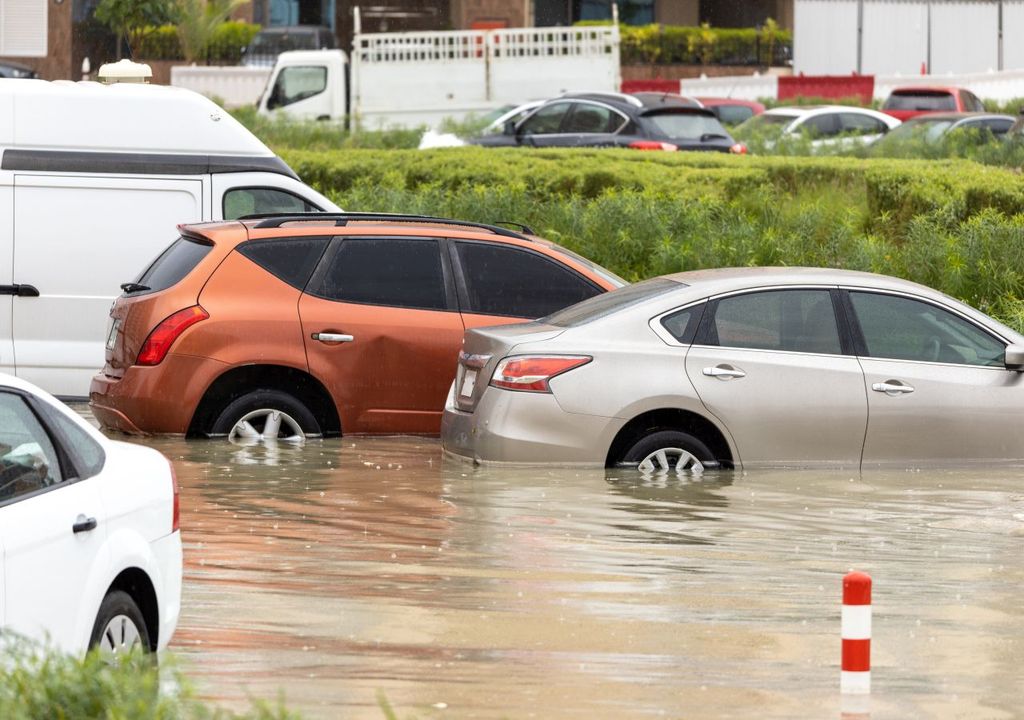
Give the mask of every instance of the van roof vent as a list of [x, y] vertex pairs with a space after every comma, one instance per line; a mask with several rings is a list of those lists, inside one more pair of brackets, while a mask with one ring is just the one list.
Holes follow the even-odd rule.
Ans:
[[147, 83], [152, 76], [152, 69], [148, 64], [132, 62], [126, 58], [115, 63], [106, 63], [101, 66], [98, 73], [99, 80], [105, 84], [124, 83]]

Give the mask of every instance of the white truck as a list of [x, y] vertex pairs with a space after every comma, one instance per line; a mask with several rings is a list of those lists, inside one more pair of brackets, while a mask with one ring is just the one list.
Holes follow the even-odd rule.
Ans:
[[283, 113], [297, 119], [342, 121], [349, 118], [353, 128], [372, 129], [398, 127], [436, 126], [444, 118], [460, 119], [502, 107], [555, 96], [569, 91], [618, 92], [620, 85], [620, 51], [618, 26], [553, 27], [361, 34], [357, 11], [352, 53], [337, 50], [299, 51], [281, 53], [258, 104], [260, 113]]

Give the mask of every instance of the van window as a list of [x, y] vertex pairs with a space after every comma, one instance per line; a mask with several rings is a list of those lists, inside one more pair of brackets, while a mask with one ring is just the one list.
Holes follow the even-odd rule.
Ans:
[[286, 214], [317, 212], [323, 210], [304, 199], [289, 192], [273, 188], [248, 187], [232, 189], [225, 193], [223, 199], [223, 219], [234, 220], [248, 215], [273, 213]]
[[164, 290], [178, 283], [200, 262], [211, 249], [212, 245], [190, 237], [181, 237], [169, 246], [134, 282], [137, 287], [136, 291], [125, 293], [133, 295]]
[[327, 86], [327, 68], [320, 66], [293, 66], [283, 68], [279, 73], [267, 104], [268, 109], [285, 106], [314, 96], [324, 91]]

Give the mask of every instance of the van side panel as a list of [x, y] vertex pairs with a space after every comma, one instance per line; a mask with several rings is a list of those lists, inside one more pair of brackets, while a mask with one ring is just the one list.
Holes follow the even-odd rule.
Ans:
[[[12, 262], [13, 256], [13, 223], [0, 221], [0, 372], [14, 374], [14, 350], [11, 331], [13, 299], [11, 286], [13, 282]], [[9, 173], [0, 172], [0, 218], [10, 217], [13, 212], [13, 176]]]
[[208, 186], [204, 197], [203, 178], [172, 178], [15, 174], [13, 192], [14, 241], [13, 260], [13, 282], [34, 285], [39, 297], [13, 297], [12, 325], [16, 374], [60, 396], [87, 397], [91, 377], [103, 364], [109, 308], [122, 283], [132, 281], [177, 235], [177, 223], [203, 220], [210, 203]]

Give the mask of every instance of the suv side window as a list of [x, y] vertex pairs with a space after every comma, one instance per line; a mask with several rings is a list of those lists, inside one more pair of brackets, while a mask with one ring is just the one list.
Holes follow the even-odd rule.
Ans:
[[346, 238], [341, 241], [326, 267], [313, 282], [312, 294], [332, 300], [355, 303], [432, 310], [447, 310], [448, 306], [438, 240], [428, 238]]
[[298, 237], [248, 241], [238, 247], [238, 252], [286, 283], [300, 290], [304, 289], [329, 242], [329, 237]]
[[869, 356], [874, 358], [1003, 367], [1005, 344], [957, 315], [929, 303], [904, 297], [863, 292], [850, 292], [850, 298]]
[[571, 104], [567, 102], [560, 102], [541, 107], [521, 124], [517, 131], [519, 135], [552, 134], [559, 133], [563, 120], [571, 108]]
[[57, 452], [48, 434], [26, 402], [20, 395], [8, 392], [0, 392], [0, 504], [56, 485], [64, 480]]
[[290, 66], [282, 69], [278, 75], [267, 103], [268, 109], [286, 106], [322, 93], [327, 88], [327, 68], [315, 66]]
[[785, 290], [756, 292], [726, 297], [718, 301], [711, 321], [708, 325], [706, 343], [724, 347], [824, 354], [841, 354], [841, 343], [830, 291], [823, 289], [815, 290]]
[[234, 188], [224, 194], [222, 208], [224, 220], [235, 220], [247, 215], [267, 213], [289, 214], [315, 212], [323, 210], [300, 197], [289, 192], [274, 188], [250, 187], [246, 188]]
[[462, 271], [467, 297], [463, 312], [490, 315], [526, 318], [539, 318], [601, 293], [601, 289], [575, 272], [544, 256], [528, 250], [486, 243], [456, 242], [455, 246]]

